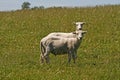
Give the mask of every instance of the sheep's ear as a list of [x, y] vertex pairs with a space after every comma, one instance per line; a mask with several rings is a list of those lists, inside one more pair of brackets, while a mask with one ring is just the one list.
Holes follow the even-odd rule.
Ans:
[[76, 22], [73, 22], [73, 24], [76, 24]]
[[83, 24], [86, 24], [86, 22], [83, 22]]
[[87, 33], [87, 31], [82, 31], [83, 34]]
[[75, 30], [74, 32], [71, 33], [76, 34]]

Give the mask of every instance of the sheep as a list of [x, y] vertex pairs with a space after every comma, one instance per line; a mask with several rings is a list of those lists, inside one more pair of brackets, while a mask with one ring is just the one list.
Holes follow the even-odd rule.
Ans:
[[48, 62], [49, 64], [49, 54], [51, 53], [55, 55], [64, 54], [68, 54], [68, 61], [70, 64], [71, 58], [72, 57], [75, 64], [76, 57], [77, 51], [77, 50], [79, 47], [82, 40], [83, 34], [87, 32], [88, 31], [84, 31], [81, 30], [77, 31], [71, 34], [74, 34], [74, 37], [70, 38], [68, 38], [57, 36], [47, 36], [43, 38], [40, 42], [41, 52], [40, 59], [41, 57], [41, 62], [43, 63], [45, 59], [47, 64]]
[[[75, 36], [72, 34], [73, 32], [68, 33], [60, 32], [54, 32], [47, 35], [50, 36], [59, 36], [69, 38], [71, 38]], [[76, 31], [82, 30], [83, 24], [85, 24], [85, 22], [77, 22], [75, 23], [76, 25]]]

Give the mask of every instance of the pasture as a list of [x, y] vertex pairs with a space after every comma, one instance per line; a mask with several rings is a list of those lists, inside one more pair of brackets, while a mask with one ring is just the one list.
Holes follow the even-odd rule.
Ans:
[[[0, 12], [0, 80], [120, 80], [120, 5], [109, 5], [107, 6], [88, 7], [84, 8], [52, 8], [36, 10], [23, 10], [7, 12]], [[79, 46], [78, 52], [78, 56], [77, 60], [75, 64], [71, 61], [70, 65], [67, 62], [68, 57], [65, 55], [55, 56], [51, 54], [50, 57], [50, 64], [45, 64], [41, 65], [39, 61], [40, 55], [39, 43], [41, 39], [49, 33], [54, 32], [71, 32], [75, 30], [75, 25], [72, 23], [78, 21], [82, 21], [86, 22], [86, 23], [82, 29], [87, 31], [87, 32], [84, 37], [80, 47]]]

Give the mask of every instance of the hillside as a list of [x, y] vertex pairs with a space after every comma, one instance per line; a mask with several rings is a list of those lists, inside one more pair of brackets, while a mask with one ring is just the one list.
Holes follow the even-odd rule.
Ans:
[[[0, 12], [0, 80], [55, 80], [119, 80], [120, 78], [120, 44], [120, 5], [116, 5], [112, 6], [113, 5], [107, 6], [88, 7], [84, 8], [53, 8], [37, 10], [24, 10], [20, 11], [4, 12]], [[78, 51], [78, 56], [76, 64], [75, 65], [72, 61], [71, 64], [67, 64], [67, 55], [55, 56], [51, 54], [50, 57], [51, 64], [48, 65], [46, 64], [41, 65], [39, 62], [40, 52], [39, 47], [39, 43], [41, 39], [49, 33], [58, 31], [59, 32], [71, 32], [75, 30], [75, 26], [73, 23], [77, 21], [82, 21], [86, 22], [86, 23], [82, 29], [87, 31], [87, 33], [84, 37], [80, 47]]]

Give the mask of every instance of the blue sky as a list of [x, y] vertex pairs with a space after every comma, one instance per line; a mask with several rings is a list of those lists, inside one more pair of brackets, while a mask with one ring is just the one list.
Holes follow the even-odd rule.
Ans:
[[120, 0], [0, 0], [0, 11], [14, 10], [21, 9], [21, 6], [23, 2], [30, 2], [31, 4], [30, 8], [31, 7], [38, 6], [50, 7], [55, 6], [66, 6], [70, 7], [79, 6], [93, 6], [98, 5], [113, 4], [120, 4]]

